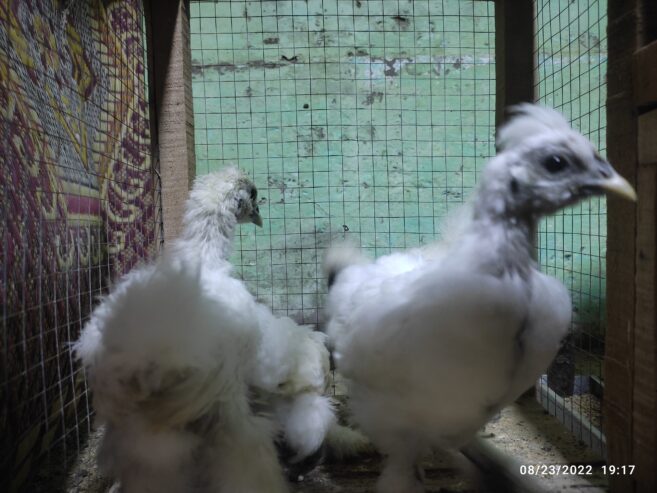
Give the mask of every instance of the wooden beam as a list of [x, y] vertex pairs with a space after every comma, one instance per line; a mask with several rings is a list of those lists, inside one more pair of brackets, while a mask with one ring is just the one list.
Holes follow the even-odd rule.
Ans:
[[657, 165], [657, 110], [653, 110], [640, 116], [639, 117], [638, 139], [639, 139], [638, 161], [640, 165]]
[[[638, 112], [637, 157], [638, 168], [637, 181], [638, 205], [637, 211], [636, 268], [635, 282], [636, 289], [634, 344], [633, 399], [632, 419], [633, 439], [633, 459], [636, 466], [635, 490], [639, 493], [657, 492], [657, 227], [657, 108], [657, 60], [657, 42], [653, 42], [641, 47], [633, 54], [633, 89], [634, 103]], [[645, 19], [647, 2], [643, 1], [640, 12], [639, 44], [649, 39], [656, 19]]]
[[149, 20], [151, 33], [149, 50], [152, 56], [155, 123], [159, 164], [162, 186], [162, 206], [164, 237], [165, 244], [180, 235], [185, 202], [195, 174], [194, 133], [191, 76], [191, 59], [188, 0], [150, 0], [149, 5], [150, 11]]
[[605, 373], [605, 418], [609, 463], [614, 465], [635, 464], [634, 476], [611, 476], [610, 481], [611, 491], [640, 493], [657, 491], [657, 193], [657, 149], [655, 136], [657, 132], [657, 70], [656, 20], [651, 17], [656, 7], [654, 0], [609, 0], [608, 33], [608, 157], [620, 173], [636, 186], [639, 202], [635, 205], [611, 199], [608, 202], [607, 299], [608, 325], [606, 340]]
[[639, 20], [640, 22], [638, 31], [639, 43], [640, 46], [644, 46], [657, 39], [657, 0], [639, 0], [639, 5], [640, 11]]
[[634, 336], [635, 345], [634, 356], [633, 409], [632, 417], [633, 425], [633, 462], [636, 466], [636, 491], [642, 493], [651, 493], [657, 491], [657, 335], [656, 327], [657, 317], [656, 281], [657, 277], [657, 239], [656, 232], [657, 210], [657, 166], [640, 166], [638, 176], [638, 201], [636, 295], [636, 316]]
[[496, 124], [498, 125], [504, 121], [506, 107], [521, 102], [534, 102], [534, 38], [533, 33], [534, 19], [533, 2], [525, 0], [497, 0], [495, 4], [495, 20], [496, 80]]
[[[609, 464], [618, 465], [634, 464], [633, 433], [634, 336], [636, 292], [635, 288], [637, 212], [634, 204], [610, 197], [608, 201], [607, 276], [607, 324], [604, 369], [605, 381], [605, 397], [603, 403], [603, 425], [607, 442], [607, 459]], [[607, 157], [617, 170], [632, 183], [636, 185], [637, 169], [637, 123], [632, 91], [632, 55], [637, 47], [637, 0], [609, 0], [608, 6], [607, 135]], [[632, 492], [635, 488], [634, 478], [627, 476], [610, 476], [610, 487], [613, 492]]]
[[648, 107], [654, 109], [657, 105], [657, 40], [641, 48], [634, 54], [633, 73], [633, 79], [634, 101], [636, 106], [640, 108]]

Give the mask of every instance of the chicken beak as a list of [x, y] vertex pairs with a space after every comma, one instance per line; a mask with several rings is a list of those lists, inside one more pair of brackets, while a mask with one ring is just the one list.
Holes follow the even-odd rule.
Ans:
[[637, 196], [636, 192], [632, 186], [627, 180], [617, 173], [613, 172], [612, 176], [596, 183], [597, 187], [610, 194], [635, 202], [637, 201]]
[[250, 218], [252, 223], [259, 227], [263, 227], [263, 221], [261, 216], [260, 215], [258, 210], [256, 210], [251, 214]]

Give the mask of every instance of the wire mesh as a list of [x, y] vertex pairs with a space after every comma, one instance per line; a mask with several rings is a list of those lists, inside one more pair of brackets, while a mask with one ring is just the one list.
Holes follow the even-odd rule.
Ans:
[[[539, 261], [544, 271], [562, 280], [570, 290], [574, 308], [572, 334], [543, 380], [539, 397], [550, 412], [556, 415], [581, 439], [604, 454], [604, 438], [600, 432], [602, 422], [601, 405], [604, 383], [602, 364], [604, 354], [605, 310], [606, 200], [600, 198], [589, 200], [543, 221], [539, 233]], [[607, 57], [606, 20], [607, 6], [605, 0], [537, 0], [535, 4], [536, 90], [538, 100], [563, 112], [581, 132], [595, 144], [603, 155], [606, 149], [606, 65]]]
[[[2, 344], [0, 423], [1, 462], [0, 488], [4, 491], [58, 491], [91, 426], [91, 405], [83, 374], [70, 349], [98, 296], [104, 292], [111, 280], [157, 252], [159, 186], [152, 169], [149, 127], [143, 5], [139, 0], [118, 2], [37, 0], [29, 2], [17, 1], [0, 2], [0, 195], [2, 234], [1, 252]], [[45, 464], [45, 473], [35, 474], [36, 469]]]
[[256, 295], [278, 312], [305, 323], [319, 324], [326, 285], [321, 270], [322, 252], [332, 238], [348, 235], [373, 256], [424, 244], [436, 238], [441, 219], [472, 190], [480, 165], [494, 153], [494, 3], [482, 1], [334, 0], [300, 1], [208, 1], [191, 3], [191, 40], [197, 171], [203, 174], [234, 161], [253, 176], [260, 192], [265, 228], [242, 227], [237, 236], [233, 263]]

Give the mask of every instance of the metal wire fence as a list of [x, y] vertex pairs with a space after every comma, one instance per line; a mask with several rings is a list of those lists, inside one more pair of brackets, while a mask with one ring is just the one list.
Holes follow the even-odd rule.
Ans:
[[191, 35], [197, 171], [203, 174], [234, 161], [253, 176], [260, 191], [265, 228], [242, 227], [237, 238], [233, 259], [238, 271], [258, 297], [278, 311], [306, 323], [319, 324], [325, 283], [321, 270], [322, 252], [332, 237], [348, 235], [373, 256], [434, 241], [442, 218], [472, 190], [479, 167], [494, 153], [494, 3], [482, 1], [336, 0], [300, 1], [207, 1], [191, 3]]
[[[605, 310], [606, 200], [601, 198], [587, 201], [545, 220], [539, 231], [539, 260], [543, 270], [561, 279], [569, 289], [573, 300], [574, 312], [572, 334], [542, 382], [539, 394], [540, 401], [581, 439], [600, 452], [604, 454], [604, 438], [600, 430], [602, 421], [601, 406], [604, 384], [602, 365], [604, 353]], [[537, 0], [535, 4], [536, 92], [538, 100], [563, 112], [583, 134], [595, 144], [604, 156], [606, 148], [606, 69], [607, 53], [606, 24], [607, 6], [605, 0]]]
[[[67, 469], [78, 454], [91, 424], [91, 406], [83, 374], [69, 350], [97, 299], [112, 280], [157, 251], [159, 185], [153, 173], [149, 123], [143, 5], [139, 0], [117, 2], [36, 0], [31, 2], [7, 1], [0, 3], [0, 199], [1, 209], [0, 294], [2, 306], [0, 386], [1, 460], [0, 488], [4, 491], [58, 491]], [[35, 473], [45, 463], [46, 473]]]

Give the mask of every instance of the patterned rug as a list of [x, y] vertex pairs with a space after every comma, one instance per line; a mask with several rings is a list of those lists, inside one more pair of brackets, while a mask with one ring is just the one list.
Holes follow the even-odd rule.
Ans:
[[64, 460], [75, 454], [90, 424], [90, 407], [83, 376], [68, 350], [97, 299], [111, 281], [157, 251], [155, 205], [159, 198], [151, 160], [143, 7], [139, 0], [106, 1], [96, 0], [6, 0], [0, 3], [0, 214], [2, 237], [0, 244], [0, 297], [2, 306], [0, 400], [1, 485], [19, 491], [43, 455]]

